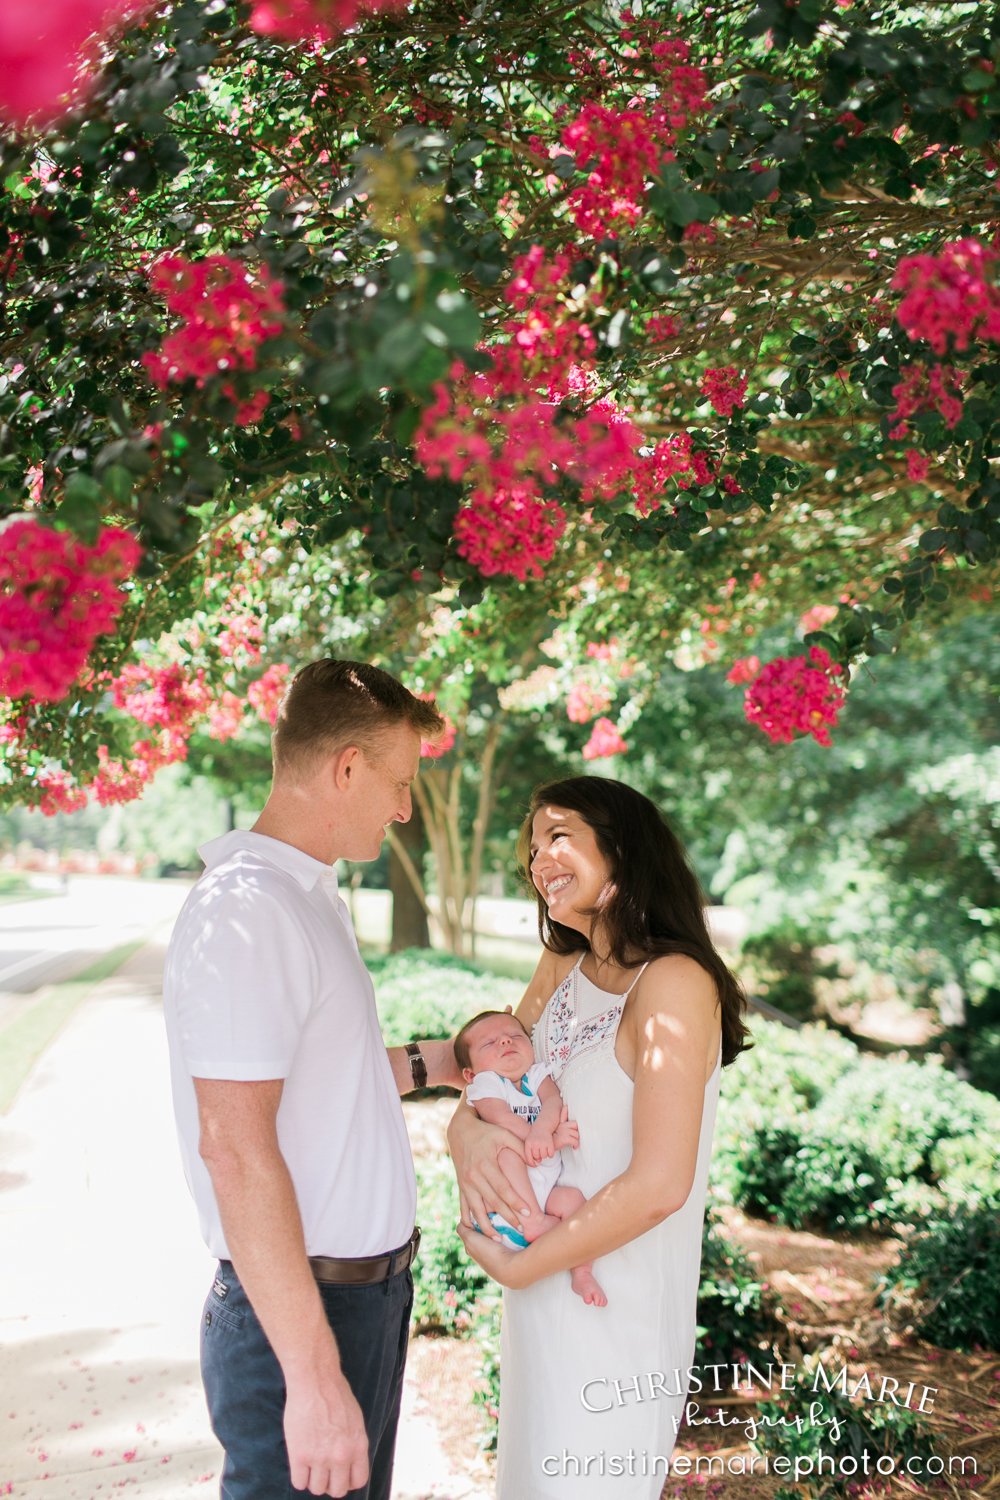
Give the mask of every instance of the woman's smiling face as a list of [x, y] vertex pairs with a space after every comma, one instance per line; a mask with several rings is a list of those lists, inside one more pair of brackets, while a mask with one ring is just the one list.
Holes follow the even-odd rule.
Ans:
[[609, 867], [599, 847], [593, 830], [580, 814], [554, 806], [543, 806], [533, 819], [530, 852], [530, 872], [533, 883], [547, 904], [550, 920], [580, 931], [589, 937], [593, 918], [582, 914], [598, 906], [610, 878]]

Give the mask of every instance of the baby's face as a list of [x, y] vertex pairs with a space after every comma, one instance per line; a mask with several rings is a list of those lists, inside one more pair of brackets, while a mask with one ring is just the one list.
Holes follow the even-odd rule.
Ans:
[[463, 1071], [467, 1082], [480, 1072], [491, 1071], [518, 1083], [534, 1062], [532, 1044], [518, 1021], [511, 1015], [486, 1017], [467, 1034], [467, 1038], [471, 1067]]

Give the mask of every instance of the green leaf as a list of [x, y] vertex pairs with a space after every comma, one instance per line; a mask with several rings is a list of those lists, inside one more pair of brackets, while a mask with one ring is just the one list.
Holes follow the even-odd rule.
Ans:
[[459, 291], [446, 289], [438, 293], [432, 308], [425, 311], [424, 316], [425, 324], [440, 332], [449, 347], [455, 349], [472, 348], [479, 342], [481, 335], [481, 323], [479, 314], [472, 302]]
[[980, 69], [972, 69], [963, 76], [962, 83], [963, 90], [969, 94], [986, 93], [996, 86], [998, 81], [996, 75], [984, 71]]
[[418, 360], [425, 346], [425, 335], [419, 324], [412, 318], [403, 318], [380, 339], [376, 349], [377, 357], [393, 370], [401, 373]]
[[459, 146], [453, 157], [454, 164], [459, 164], [476, 159], [487, 149], [487, 141], [481, 138], [475, 137]]
[[101, 482], [105, 492], [117, 505], [126, 505], [131, 497], [134, 485], [132, 476], [126, 468], [118, 464], [113, 464], [107, 467], [102, 475]]
[[952, 431], [952, 437], [955, 442], [962, 443], [977, 441], [983, 436], [982, 428], [972, 417], [967, 415], [962, 417]]
[[67, 481], [64, 498], [56, 512], [56, 524], [74, 532], [82, 540], [90, 546], [96, 541], [104, 498], [101, 488], [90, 476], [77, 472], [70, 475]]

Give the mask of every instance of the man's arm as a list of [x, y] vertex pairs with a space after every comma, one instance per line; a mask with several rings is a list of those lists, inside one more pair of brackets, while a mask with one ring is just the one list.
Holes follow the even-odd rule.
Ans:
[[362, 1413], [340, 1368], [339, 1354], [307, 1258], [301, 1221], [292, 1181], [278, 1144], [276, 1122], [284, 1080], [248, 1082], [194, 1078], [201, 1128], [199, 1149], [209, 1171], [230, 1256], [245, 1291], [282, 1368], [287, 1388], [284, 1424], [293, 1488], [338, 1497], [365, 1485], [368, 1477], [368, 1445]]
[[[464, 1089], [464, 1080], [454, 1055], [453, 1043], [449, 1040], [423, 1040], [419, 1045], [427, 1067], [427, 1087], [435, 1087], [447, 1085], [460, 1090]], [[388, 1047], [387, 1051], [399, 1093], [403, 1095], [413, 1092], [414, 1086], [409, 1056], [403, 1047]]]

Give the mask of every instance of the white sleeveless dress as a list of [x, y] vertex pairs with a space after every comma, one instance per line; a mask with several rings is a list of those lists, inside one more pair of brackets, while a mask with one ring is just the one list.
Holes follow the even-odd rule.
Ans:
[[[706, 1087], [694, 1184], [684, 1206], [653, 1229], [593, 1263], [595, 1276], [609, 1298], [606, 1309], [590, 1307], [571, 1290], [568, 1270], [524, 1290], [503, 1292], [497, 1500], [658, 1500], [683, 1409], [694, 1351], [704, 1209], [721, 1071], [721, 1057]], [[577, 1186], [589, 1198], [628, 1167], [632, 1152], [633, 1084], [615, 1057], [615, 1039], [626, 997], [604, 993], [580, 972], [579, 962], [551, 998], [532, 1034], [536, 1060], [548, 1063], [581, 1137], [579, 1150], [564, 1149], [562, 1183]]]

